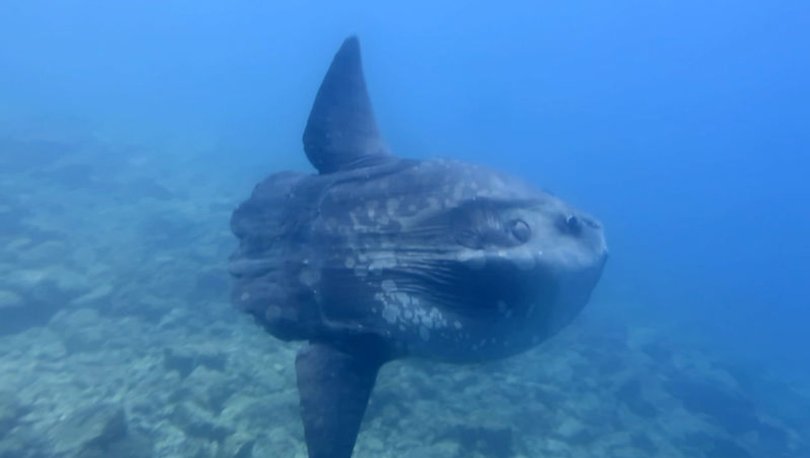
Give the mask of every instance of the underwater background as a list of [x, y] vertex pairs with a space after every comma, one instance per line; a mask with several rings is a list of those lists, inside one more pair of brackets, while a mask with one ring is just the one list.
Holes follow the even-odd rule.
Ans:
[[226, 259], [236, 244], [228, 225], [231, 212], [263, 176], [282, 169], [312, 170], [302, 152], [301, 136], [315, 92], [335, 50], [349, 33], [360, 36], [368, 85], [382, 133], [395, 153], [414, 158], [446, 157], [481, 163], [521, 176], [602, 220], [612, 253], [597, 291], [579, 319], [559, 336], [522, 356], [483, 365], [453, 366], [417, 361], [397, 362], [383, 368], [355, 449], [357, 457], [688, 457], [693, 458], [810, 457], [810, 182], [810, 5], [801, 1], [491, 2], [27, 1], [0, 1], [0, 457], [306, 457], [292, 365], [297, 344], [275, 340], [230, 306]]

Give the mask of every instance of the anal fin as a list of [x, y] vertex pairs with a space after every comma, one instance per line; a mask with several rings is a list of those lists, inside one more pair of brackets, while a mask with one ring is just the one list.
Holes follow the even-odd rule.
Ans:
[[353, 352], [318, 343], [311, 343], [298, 353], [296, 360], [297, 381], [300, 399], [301, 413], [305, 430], [305, 437], [310, 458], [350, 458], [378, 371], [385, 360], [363, 351]]

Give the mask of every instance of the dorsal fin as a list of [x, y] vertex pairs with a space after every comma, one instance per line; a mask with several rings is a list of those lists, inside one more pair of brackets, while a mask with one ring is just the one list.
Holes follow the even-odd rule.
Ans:
[[316, 96], [303, 137], [304, 149], [309, 160], [318, 171], [323, 174], [371, 165], [390, 157], [388, 151], [380, 137], [368, 94], [363, 73], [359, 41], [354, 35], [346, 39], [334, 58]]

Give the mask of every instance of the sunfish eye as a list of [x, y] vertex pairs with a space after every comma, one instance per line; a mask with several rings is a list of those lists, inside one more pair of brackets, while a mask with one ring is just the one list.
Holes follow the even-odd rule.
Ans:
[[523, 243], [527, 242], [531, 236], [531, 229], [529, 225], [525, 221], [518, 219], [512, 220], [509, 224], [509, 228], [512, 235], [519, 241]]

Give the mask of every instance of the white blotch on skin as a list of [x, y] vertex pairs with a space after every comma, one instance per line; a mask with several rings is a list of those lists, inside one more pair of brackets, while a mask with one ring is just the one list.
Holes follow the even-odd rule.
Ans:
[[486, 263], [486, 259], [479, 254], [469, 250], [465, 250], [457, 253], [457, 260], [463, 263], [470, 268], [474, 270], [479, 270], [485, 267]]
[[381, 286], [383, 291], [387, 293], [391, 293], [395, 291], [396, 289], [396, 284], [393, 280], [387, 279], [382, 281]]
[[460, 183], [455, 186], [453, 193], [453, 199], [457, 201], [460, 201], [463, 197], [466, 187], [465, 183]]
[[367, 276], [368, 272], [367, 271], [367, 267], [360, 266], [356, 266], [353, 271], [355, 275], [359, 277], [363, 277]]
[[374, 259], [369, 263], [368, 268], [369, 271], [385, 269], [389, 269], [396, 266], [396, 258], [391, 255], [389, 256], [382, 256]]
[[397, 211], [400, 203], [398, 199], [393, 198], [389, 198], [386, 202], [386, 206], [388, 214], [390, 215], [394, 215]]
[[399, 316], [399, 311], [397, 307], [390, 305], [385, 305], [383, 311], [382, 316], [388, 323], [392, 324], [396, 323]]
[[304, 285], [310, 287], [314, 286], [320, 279], [320, 276], [318, 272], [312, 269], [308, 268], [304, 268], [299, 275], [299, 281]]

